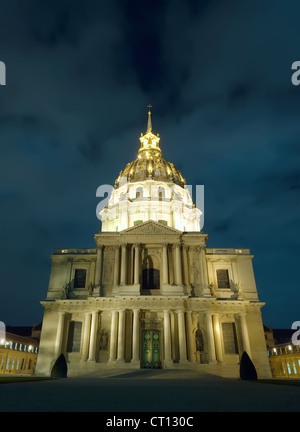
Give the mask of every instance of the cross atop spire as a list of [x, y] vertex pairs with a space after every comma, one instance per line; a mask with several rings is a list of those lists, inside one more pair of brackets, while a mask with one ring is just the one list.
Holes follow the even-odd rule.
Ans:
[[149, 104], [147, 107], [149, 108], [148, 115], [148, 120], [147, 133], [150, 132], [152, 132], [152, 128], [151, 113], [150, 108], [151, 108], [153, 107]]

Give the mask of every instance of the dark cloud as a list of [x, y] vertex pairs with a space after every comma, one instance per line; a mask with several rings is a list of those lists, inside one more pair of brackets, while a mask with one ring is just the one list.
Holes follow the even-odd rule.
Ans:
[[[256, 278], [261, 300], [267, 303], [265, 315], [266, 324], [279, 327], [299, 319], [295, 301], [291, 305], [290, 298], [297, 298], [297, 248], [300, 240], [299, 177], [299, 89], [291, 85], [291, 63], [298, 58], [299, 22], [300, 5], [294, 0], [287, 5], [284, 1], [213, 1], [171, 0], [147, 2], [116, 0], [110, 2], [57, 0], [49, 2], [14, 0], [1, 5], [0, 26], [0, 59], [7, 65], [7, 86], [0, 86], [0, 131], [1, 153], [0, 167], [1, 239], [6, 248], [2, 251], [3, 286], [11, 286], [20, 297], [20, 304], [13, 309], [7, 306], [16, 304], [12, 291], [1, 290], [6, 306], [0, 319], [15, 325], [28, 324], [41, 318], [40, 300], [45, 297], [50, 271], [50, 255], [55, 247], [94, 247], [93, 235], [101, 226], [95, 216], [97, 187], [102, 184], [112, 184], [126, 163], [136, 158], [140, 133], [146, 131], [147, 104], [153, 105], [153, 129], [160, 133], [163, 156], [180, 169], [188, 184], [205, 184], [205, 230], [209, 235], [208, 247], [246, 247], [253, 251]], [[289, 296], [282, 294], [282, 285], [288, 286]], [[282, 316], [278, 314], [278, 304], [282, 304]]]

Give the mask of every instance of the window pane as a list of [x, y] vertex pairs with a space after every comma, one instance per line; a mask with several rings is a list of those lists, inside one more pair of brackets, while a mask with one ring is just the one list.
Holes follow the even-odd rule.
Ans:
[[228, 270], [219, 269], [218, 271], [217, 269], [217, 276], [218, 288], [230, 288], [229, 279]]
[[74, 288], [85, 288], [86, 278], [86, 269], [76, 269], [75, 271], [74, 284]]

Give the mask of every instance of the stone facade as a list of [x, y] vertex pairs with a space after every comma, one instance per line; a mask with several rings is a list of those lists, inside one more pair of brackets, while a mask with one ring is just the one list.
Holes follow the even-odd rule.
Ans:
[[[134, 368], [148, 367], [159, 368], [192, 368], [227, 377], [238, 377], [240, 356], [246, 351], [254, 363], [259, 377], [271, 377], [260, 310], [264, 304], [259, 302], [252, 264], [253, 257], [248, 249], [210, 249], [206, 247], [207, 235], [200, 231], [200, 218], [202, 213], [191, 204], [181, 174], [165, 161], [161, 162], [161, 152], [148, 123], [148, 133], [141, 139], [142, 145], [138, 157], [144, 161], [151, 157], [152, 165], [145, 162], [145, 179], [136, 171], [139, 162], [132, 163], [120, 175], [120, 179], [126, 177], [129, 193], [120, 194], [120, 181], [116, 184], [107, 207], [101, 212], [106, 215], [102, 231], [95, 235], [95, 249], [55, 249], [52, 258], [52, 267], [46, 300], [42, 302], [45, 310], [36, 373], [42, 375], [50, 375], [56, 360], [62, 353], [66, 358], [69, 376], [76, 375], [111, 367]], [[163, 213], [168, 215], [163, 220], [155, 187], [153, 203], [149, 193], [145, 202], [143, 192], [138, 215], [134, 216], [132, 190], [137, 191], [137, 184], [146, 188], [149, 183], [164, 183], [166, 202]], [[112, 215], [120, 203], [121, 198], [127, 200], [128, 217], [122, 211], [122, 223], [114, 223]], [[150, 207], [151, 212], [145, 212], [146, 203]], [[176, 193], [177, 188], [181, 188], [182, 194]], [[148, 151], [147, 140], [152, 141]], [[159, 170], [162, 164], [166, 171]], [[120, 217], [120, 206], [116, 216]], [[152, 176], [157, 172], [158, 179]]]

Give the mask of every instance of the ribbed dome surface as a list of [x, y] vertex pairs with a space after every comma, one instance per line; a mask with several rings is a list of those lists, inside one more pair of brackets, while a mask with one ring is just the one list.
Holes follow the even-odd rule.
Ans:
[[155, 135], [152, 131], [151, 113], [149, 109], [148, 116], [148, 125], [146, 135], [141, 134], [140, 140], [141, 146], [138, 152], [138, 158], [132, 162], [127, 164], [124, 170], [120, 172], [119, 176], [115, 183], [115, 187], [120, 186], [120, 180], [130, 182], [148, 180], [155, 180], [172, 182], [183, 187], [186, 183], [179, 170], [176, 169], [173, 164], [161, 157], [162, 153], [159, 144], [160, 139], [159, 134]]
[[159, 156], [147, 155], [149, 156], [139, 157], [132, 162], [127, 164], [124, 170], [120, 172], [119, 176], [114, 185], [118, 188], [121, 177], [128, 182], [140, 181], [154, 179], [152, 180], [167, 181], [171, 181], [183, 187], [185, 186], [185, 181], [182, 176], [179, 170], [176, 169], [173, 164], [167, 161], [163, 158]]

